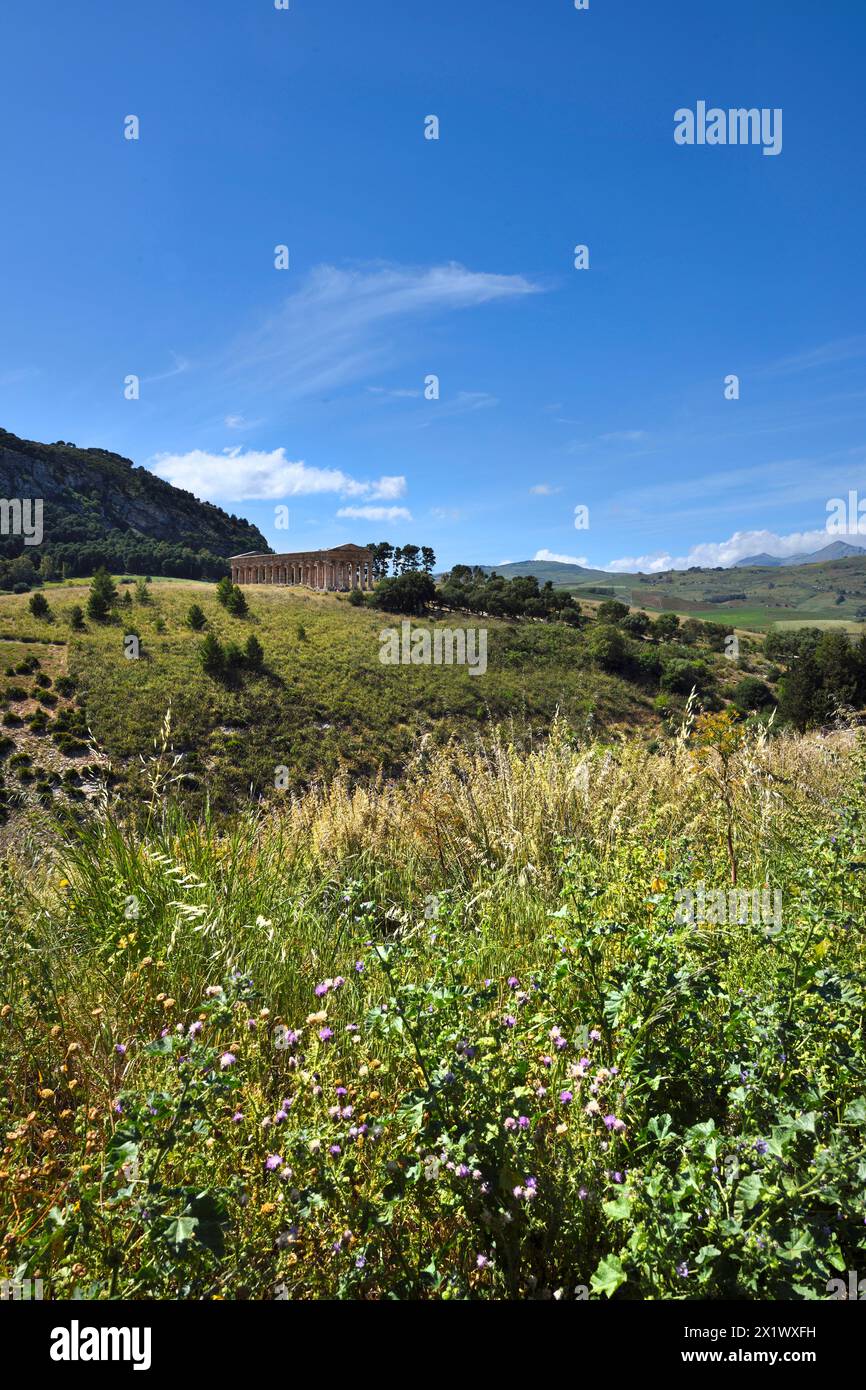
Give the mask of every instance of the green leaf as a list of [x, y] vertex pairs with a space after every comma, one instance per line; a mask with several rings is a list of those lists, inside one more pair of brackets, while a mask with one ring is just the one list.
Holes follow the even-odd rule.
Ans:
[[622, 1193], [614, 1200], [603, 1203], [603, 1210], [607, 1216], [613, 1220], [623, 1220], [628, 1219], [631, 1213], [631, 1202], [627, 1193]]
[[166, 1236], [174, 1245], [179, 1247], [187, 1242], [193, 1235], [198, 1224], [196, 1217], [180, 1215], [169, 1220], [166, 1229]]
[[866, 1125], [866, 1097], [860, 1097], [848, 1105], [843, 1115], [843, 1120], [847, 1123], [857, 1125]]
[[591, 1287], [593, 1292], [597, 1294], [605, 1294], [609, 1299], [627, 1279], [627, 1275], [618, 1256], [610, 1255], [601, 1260], [591, 1279]]
[[736, 1193], [737, 1202], [746, 1210], [750, 1209], [760, 1201], [762, 1193], [762, 1185], [760, 1175], [753, 1173], [741, 1179], [737, 1186]]

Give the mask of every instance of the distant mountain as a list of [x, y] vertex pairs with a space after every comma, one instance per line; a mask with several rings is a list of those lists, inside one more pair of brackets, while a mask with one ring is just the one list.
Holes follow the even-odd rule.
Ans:
[[43, 542], [40, 546], [26, 547], [19, 536], [0, 536], [0, 558], [24, 555], [38, 563], [45, 554], [74, 574], [88, 574], [101, 563], [114, 570], [128, 569], [191, 577], [210, 577], [225, 570], [224, 557], [246, 551], [268, 551], [267, 540], [255, 526], [158, 478], [154, 473], [115, 453], [99, 448], [83, 448], [64, 442], [46, 444], [25, 440], [0, 428], [0, 497], [43, 500]]
[[507, 579], [533, 575], [542, 585], [549, 580], [558, 588], [591, 583], [600, 579], [610, 584], [612, 577], [607, 571], [587, 568], [576, 564], [556, 561], [542, 561], [528, 560], [499, 565], [481, 567], [488, 573], [495, 573]]
[[742, 559], [736, 563], [735, 568], [781, 566], [794, 566], [823, 563], [840, 559], [866, 557], [866, 549], [843, 541], [835, 541], [817, 551], [785, 557], [777, 557], [764, 553]]

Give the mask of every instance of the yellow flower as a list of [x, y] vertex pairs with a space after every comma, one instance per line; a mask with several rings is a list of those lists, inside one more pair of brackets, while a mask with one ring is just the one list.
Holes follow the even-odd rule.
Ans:
[[276, 1206], [274, 1203], [266, 1202], [259, 1207], [259, 1214], [266, 1215], [272, 1214], [276, 1210]]
[[47, 1100], [52, 1099], [54, 1095], [54, 1091], [49, 1088], [41, 1088], [38, 1093], [41, 1098]]
[[657, 877], [653, 877], [651, 884], [651, 891], [654, 893], [660, 893], [664, 891], [666, 886], [665, 881]]
[[169, 1010], [175, 1007], [176, 1001], [172, 998], [163, 998], [163, 1006], [162, 1004], [164, 1010]]

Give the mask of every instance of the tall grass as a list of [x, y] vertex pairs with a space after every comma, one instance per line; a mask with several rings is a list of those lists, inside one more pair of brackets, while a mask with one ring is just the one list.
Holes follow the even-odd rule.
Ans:
[[[594, 1295], [689, 1296], [690, 1292], [818, 1297], [825, 1274], [854, 1255], [866, 1210], [850, 1147], [863, 1090], [863, 752], [849, 734], [769, 737], [719, 715], [691, 721], [661, 754], [639, 739], [583, 745], [558, 721], [547, 739], [527, 751], [502, 732], [471, 747], [421, 745], [402, 780], [360, 788], [341, 777], [294, 798], [246, 806], [229, 822], [188, 818], [174, 802], [170, 729], [147, 771], [150, 799], [134, 827], [106, 791], [97, 816], [62, 835], [51, 869], [26, 878], [6, 866], [0, 974], [11, 1109], [3, 1165], [9, 1184], [7, 1263], [53, 1278], [58, 1293], [268, 1297], [279, 1280], [296, 1296], [494, 1296], [584, 1286]], [[698, 884], [781, 890], [785, 925], [682, 923], [676, 909], [683, 891]], [[326, 1112], [337, 1085], [347, 1088], [366, 1130], [347, 1138], [341, 1123]], [[808, 1174], [832, 1150], [841, 1191], [821, 1196]], [[608, 1135], [593, 1120], [590, 1093], [626, 1126]], [[330, 1039], [320, 1040], [315, 985], [337, 979], [323, 994]], [[295, 1049], [273, 1049], [276, 1025], [302, 1032]], [[784, 1243], [793, 1242], [811, 1272], [799, 1285]], [[277, 1143], [288, 1183], [263, 1162]], [[583, 1078], [581, 1055], [602, 1070]]]

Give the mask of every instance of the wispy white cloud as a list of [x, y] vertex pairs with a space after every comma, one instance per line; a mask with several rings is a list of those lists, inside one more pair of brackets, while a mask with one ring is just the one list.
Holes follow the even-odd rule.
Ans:
[[368, 386], [367, 391], [371, 394], [375, 395], [384, 399], [398, 399], [417, 398], [421, 396], [422, 392], [420, 388], [415, 389], [409, 388], [386, 388], [378, 386]]
[[540, 483], [529, 488], [530, 493], [536, 495], [548, 496], [556, 494], [562, 491], [562, 487], [555, 487], [547, 483]]
[[553, 552], [545, 548], [537, 550], [537, 552], [532, 558], [537, 561], [556, 562], [587, 567], [589, 562], [586, 557], [578, 557], [570, 555]]
[[243, 377], [250, 387], [266, 392], [279, 387], [285, 395], [300, 397], [357, 381], [388, 364], [396, 354], [395, 336], [412, 322], [440, 314], [534, 294], [541, 289], [521, 275], [504, 275], [472, 271], [457, 263], [424, 268], [387, 265], [347, 270], [328, 265], [319, 266], [265, 323], [233, 344], [223, 363], [226, 374]]
[[372, 521], [382, 521], [395, 522], [399, 520], [412, 521], [412, 516], [409, 510], [403, 507], [381, 507], [366, 505], [362, 506], [348, 506], [339, 508], [336, 514], [338, 518], [351, 519], [362, 519]]
[[638, 442], [646, 438], [646, 431], [637, 429], [639, 430], [625, 430], [606, 433], [599, 436], [600, 441], [606, 443], [631, 443]]
[[172, 379], [188, 372], [191, 365], [190, 361], [171, 350], [171, 355], [174, 360], [174, 366], [166, 371], [149, 376], [142, 377], [142, 384], [153, 384]]
[[195, 449], [184, 454], [159, 453], [150, 462], [151, 469], [174, 486], [185, 489], [206, 500], [273, 500], [286, 497], [332, 493], [344, 496], [377, 499], [393, 499], [404, 495], [407, 485], [404, 477], [386, 475], [371, 481], [358, 480], [338, 469], [311, 467], [303, 461], [288, 461], [283, 447], [268, 451], [245, 450], [237, 446], [218, 453]]
[[781, 376], [807, 371], [827, 366], [835, 366], [842, 362], [866, 356], [866, 335], [856, 335], [843, 339], [835, 340], [801, 352], [784, 357], [755, 370], [752, 375]]

